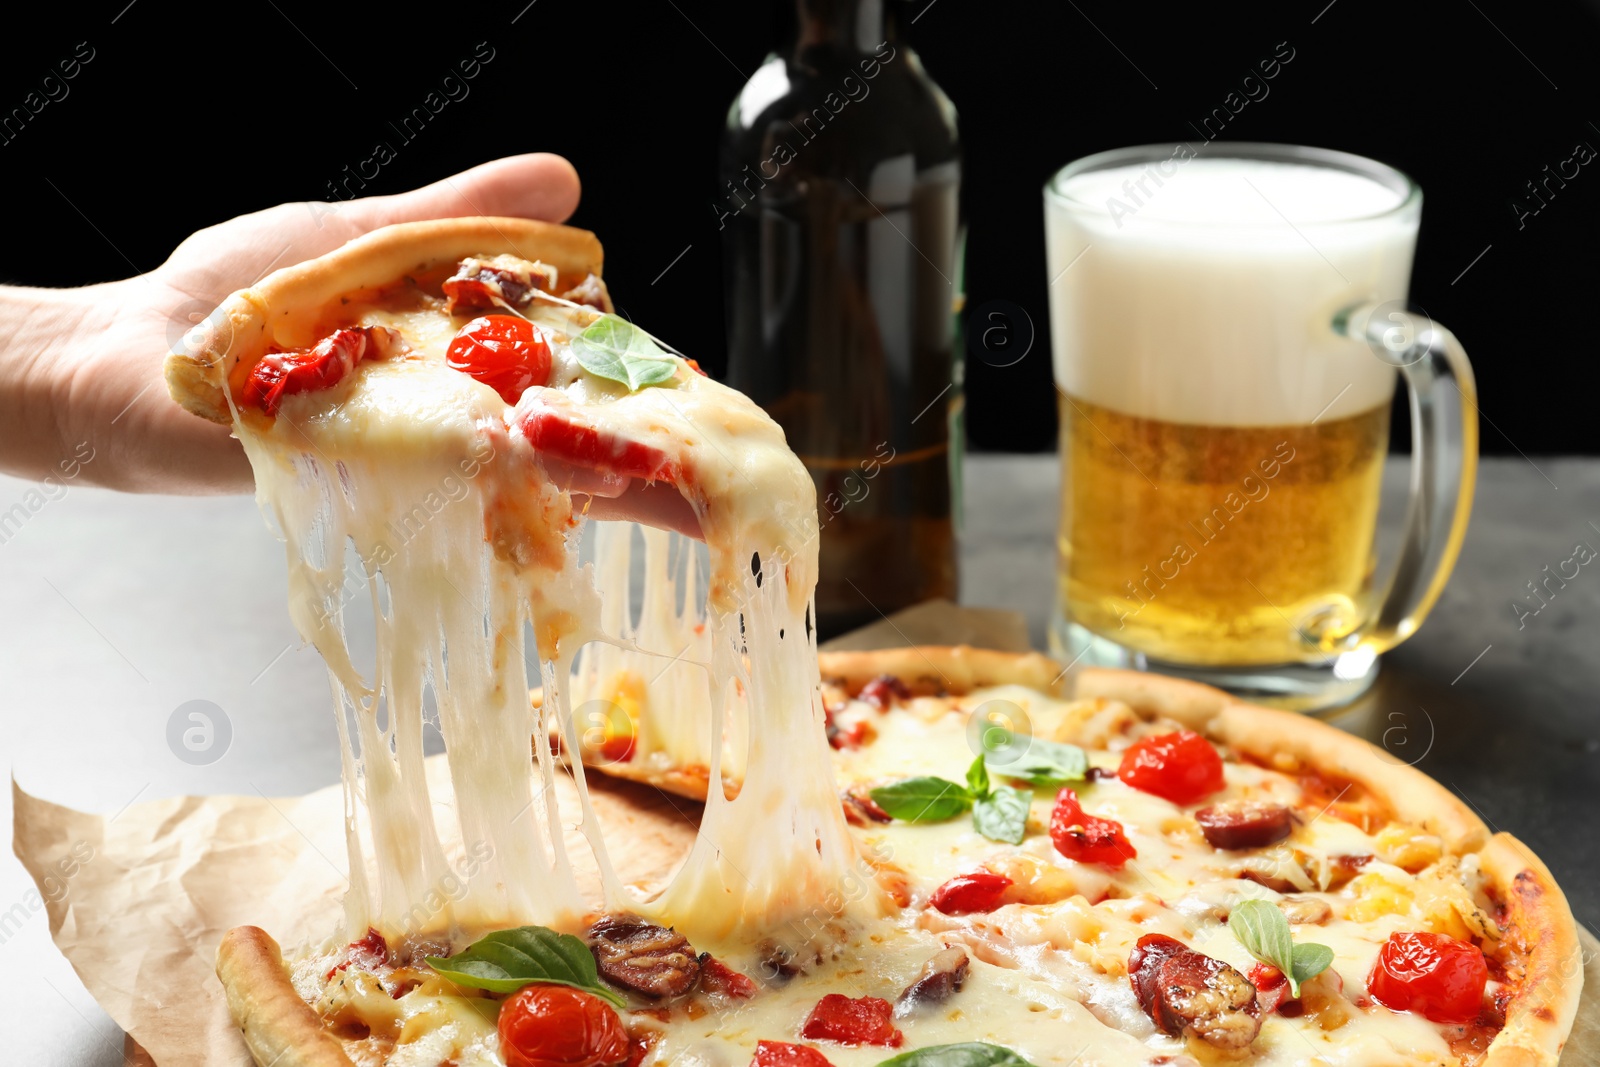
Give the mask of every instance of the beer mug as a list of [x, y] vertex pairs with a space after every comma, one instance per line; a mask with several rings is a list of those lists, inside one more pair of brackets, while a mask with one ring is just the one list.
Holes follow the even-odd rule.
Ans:
[[[1438, 597], [1456, 558], [1470, 511], [1477, 456], [1476, 390], [1466, 354], [1449, 331], [1405, 307], [1422, 200], [1417, 184], [1390, 167], [1354, 155], [1306, 147], [1214, 142], [1128, 148], [1087, 157], [1060, 170], [1044, 189], [1051, 316], [1062, 469], [1057, 605], [1050, 632], [1052, 652], [1067, 662], [1152, 668], [1204, 681], [1260, 701], [1307, 710], [1349, 701], [1372, 684], [1379, 654], [1413, 634]], [[1375, 547], [1380, 490], [1397, 374], [1405, 380], [1412, 418], [1411, 495], [1397, 557], [1380, 578]]]

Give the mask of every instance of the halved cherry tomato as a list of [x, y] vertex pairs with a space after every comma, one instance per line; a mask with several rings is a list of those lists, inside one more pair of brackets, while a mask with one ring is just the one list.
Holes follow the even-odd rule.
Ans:
[[600, 746], [599, 753], [603, 760], [611, 763], [628, 762], [632, 759], [635, 747], [635, 738], [632, 733], [616, 735], [605, 739]]
[[839, 994], [828, 994], [823, 997], [812, 1010], [802, 1027], [801, 1036], [814, 1040], [829, 1040], [848, 1045], [872, 1045], [897, 1047], [903, 1043], [904, 1036], [892, 1023], [893, 1004], [884, 999], [867, 996], [852, 998]]
[[1076, 794], [1070, 787], [1059, 791], [1051, 816], [1050, 836], [1057, 851], [1065, 857], [1080, 862], [1101, 864], [1112, 869], [1120, 869], [1129, 860], [1137, 857], [1137, 851], [1125, 835], [1122, 825], [1118, 821], [1086, 815]]
[[748, 977], [707, 954], [700, 959], [700, 971], [702, 988], [715, 993], [720, 993], [735, 999], [746, 999], [755, 995], [758, 990], [756, 984]]
[[447, 363], [451, 368], [462, 371], [495, 389], [506, 403], [513, 405], [530, 386], [544, 386], [550, 378], [551, 355], [547, 339], [541, 329], [524, 319], [508, 315], [487, 315], [470, 320], [453, 338], [447, 349]]
[[1013, 883], [1012, 879], [992, 871], [980, 870], [974, 872], [958, 875], [939, 886], [930, 897], [930, 905], [943, 914], [954, 915], [991, 912], [1000, 906], [1000, 897]]
[[598, 997], [571, 987], [551, 984], [528, 985], [509, 997], [501, 1007], [498, 1023], [501, 1050], [508, 1067], [616, 1067], [629, 1059], [631, 1048], [629, 1038], [613, 1008]]
[[1257, 990], [1257, 1003], [1263, 1015], [1281, 1011], [1291, 1016], [1297, 1009], [1303, 1011], [1303, 1005], [1290, 997], [1290, 989], [1285, 975], [1277, 967], [1264, 963], [1257, 963], [1248, 971], [1247, 978]]
[[535, 450], [580, 467], [627, 477], [635, 477], [650, 481], [676, 481], [678, 472], [662, 450], [620, 437], [612, 432], [574, 422], [568, 414], [540, 400], [522, 406], [517, 413], [517, 424]]
[[309, 348], [266, 354], [252, 368], [239, 397], [240, 406], [255, 408], [275, 417], [284, 396], [315, 391], [331, 387], [349, 373], [359, 361], [373, 350], [370, 328], [338, 329]]
[[1481, 1011], [1488, 975], [1487, 964], [1479, 947], [1439, 933], [1392, 933], [1380, 952], [1375, 966], [1368, 979], [1368, 989], [1373, 998], [1394, 1011], [1413, 1011], [1437, 1023], [1462, 1023], [1476, 1018]]
[[776, 1041], [763, 1040], [758, 1042], [750, 1067], [832, 1067], [831, 1063], [817, 1050], [809, 1046]]
[[1164, 798], [1181, 805], [1190, 804], [1224, 787], [1223, 762], [1215, 748], [1199, 734], [1189, 730], [1145, 736], [1137, 741], [1125, 752], [1117, 773], [1121, 781], [1132, 787]]
[[1273, 965], [1262, 963], [1257, 963], [1249, 971], [1247, 977], [1258, 990], [1265, 991], [1275, 989], [1286, 984], [1287, 979], [1283, 972]]
[[841, 726], [836, 722], [834, 709], [825, 708], [825, 733], [830, 746], [837, 750], [856, 749], [862, 747], [877, 735], [866, 721], [858, 720], [847, 727]]

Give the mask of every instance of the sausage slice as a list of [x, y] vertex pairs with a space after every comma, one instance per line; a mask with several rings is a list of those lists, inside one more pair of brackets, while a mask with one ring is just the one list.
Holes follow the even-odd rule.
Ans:
[[924, 964], [916, 977], [897, 998], [894, 1011], [895, 1018], [903, 1018], [920, 1007], [945, 1001], [963, 987], [969, 970], [970, 962], [967, 952], [962, 948], [948, 947], [937, 953]]
[[1141, 1006], [1163, 1032], [1180, 1037], [1194, 1036], [1219, 1049], [1242, 1049], [1252, 1044], [1261, 1027], [1261, 1011], [1254, 986], [1240, 973], [1222, 961], [1191, 950], [1173, 938], [1154, 934], [1141, 937], [1129, 959], [1129, 976]]
[[653, 924], [633, 915], [621, 914], [604, 917], [588, 930], [590, 947], [601, 976], [613, 984], [653, 997], [672, 997], [681, 995], [693, 988], [700, 976], [701, 966], [698, 955], [685, 937], [672, 929]]
[[1230, 850], [1250, 849], [1271, 845], [1289, 836], [1293, 827], [1292, 812], [1285, 806], [1254, 801], [1231, 801], [1212, 805], [1199, 809], [1194, 816], [1208, 842], [1216, 848]]

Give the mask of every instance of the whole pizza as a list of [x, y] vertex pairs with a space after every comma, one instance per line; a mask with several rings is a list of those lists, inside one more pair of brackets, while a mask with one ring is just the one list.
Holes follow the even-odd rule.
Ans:
[[[614, 309], [592, 234], [514, 219], [469, 219], [388, 228], [234, 296], [212, 344], [168, 361], [173, 396], [198, 414], [234, 425], [256, 470], [259, 499], [286, 541], [293, 620], [329, 663], [343, 747], [352, 886], [342, 930], [284, 951], [265, 930], [239, 927], [218, 948], [218, 974], [254, 1061], [266, 1065], [848, 1067], [1378, 1065], [1526, 1067], [1557, 1062], [1582, 990], [1577, 931], [1561, 891], [1538, 858], [1419, 771], [1332, 727], [1158, 675], [1064, 669], [1044, 657], [942, 647], [818, 654], [809, 608], [816, 571], [815, 490], [770, 418]], [[610, 821], [597, 817], [587, 786], [596, 772], [687, 798]], [[657, 489], [684, 503], [652, 520], [702, 539], [606, 524], [586, 542], [592, 518]], [[697, 830], [659, 876], [625, 882], [613, 857], [682, 841], [682, 819]], [[424, 728], [438, 729], [448, 757], [448, 794], [424, 771]], [[346, 637], [356, 605], [369, 612], [377, 653], [362, 663]]]

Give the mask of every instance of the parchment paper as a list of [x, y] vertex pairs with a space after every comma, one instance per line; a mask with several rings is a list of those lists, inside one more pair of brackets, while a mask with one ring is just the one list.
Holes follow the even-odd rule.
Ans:
[[[216, 947], [227, 928], [247, 924], [263, 927], [285, 946], [328, 935], [341, 921], [340, 903], [346, 885], [342, 795], [338, 785], [299, 798], [189, 797], [140, 803], [109, 819], [48, 803], [24, 792], [13, 783], [16, 853], [45, 898], [53, 939], [99, 1004], [128, 1032], [129, 1067], [247, 1067], [250, 1058], [230, 1018], [213, 968]], [[664, 877], [693, 840], [699, 805], [591, 774], [589, 780], [598, 817], [614, 840], [650, 840], [653, 847], [612, 851], [623, 880], [649, 882]], [[828, 644], [829, 648], [873, 648], [925, 643], [964, 643], [1012, 651], [1027, 650], [1026, 624], [1011, 612], [959, 608], [943, 601], [919, 605]], [[1600, 1065], [1600, 942], [1582, 929], [1586, 994], [1562, 1061], [1563, 1067]], [[87, 844], [95, 862], [75, 866], [66, 894], [47, 892], [47, 884], [60, 885], [60, 873]], [[442, 757], [433, 757], [428, 768], [437, 805], [448, 803]], [[574, 832], [568, 844], [574, 856], [584, 853]]]
[[[16, 853], [46, 898], [52, 937], [95, 999], [128, 1034], [130, 1062], [168, 1067], [245, 1067], [251, 1060], [229, 1014], [214, 969], [215, 951], [225, 931], [239, 925], [259, 925], [286, 947], [323, 939], [341, 928], [346, 865], [341, 788], [336, 785], [298, 798], [220, 796], [175, 798], [133, 805], [110, 820], [36, 799], [13, 784]], [[655, 883], [663, 879], [694, 841], [700, 805], [591, 773], [588, 777], [595, 811], [612, 843], [612, 860], [624, 882]], [[428, 776], [438, 815], [450, 804], [445, 756], [428, 759]], [[598, 876], [580, 862], [587, 853], [576, 831], [568, 831], [567, 847], [590, 898], [599, 901]], [[72, 865], [87, 844], [94, 861], [75, 866], [64, 894], [45, 892], [46, 880], [60, 886], [63, 862]], [[575, 790], [569, 779], [557, 777], [562, 811], [575, 811]]]

